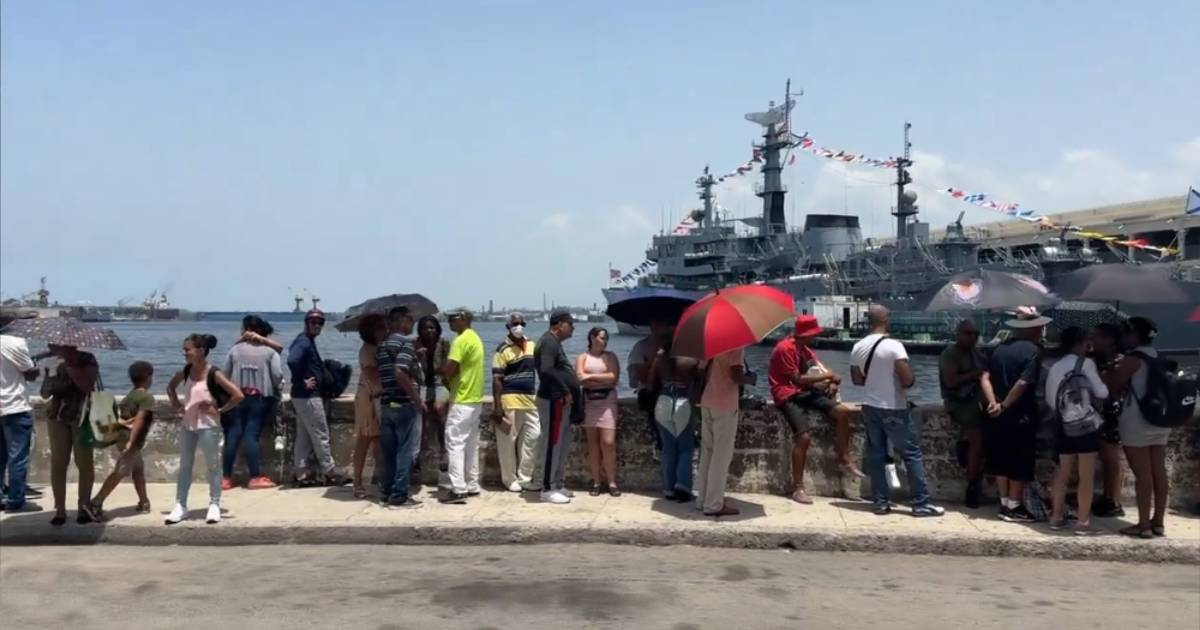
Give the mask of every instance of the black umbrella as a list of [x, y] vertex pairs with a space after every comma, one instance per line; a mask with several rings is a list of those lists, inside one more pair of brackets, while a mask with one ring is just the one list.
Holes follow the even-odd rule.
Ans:
[[2, 330], [7, 335], [43, 341], [49, 344], [81, 348], [121, 350], [127, 348], [113, 330], [89, 325], [76, 319], [57, 317], [58, 318], [23, 319], [14, 321]]
[[637, 326], [649, 325], [652, 321], [677, 322], [684, 311], [700, 297], [688, 292], [671, 289], [654, 289], [643, 292], [638, 295], [611, 303], [606, 310], [607, 315], [617, 321]]
[[1020, 306], [1050, 306], [1062, 301], [1047, 289], [1041, 282], [1031, 277], [1021, 274], [991, 270], [978, 269], [954, 275], [948, 283], [939, 289], [926, 307], [925, 311], [974, 311], [1007, 310]]
[[352, 332], [357, 331], [359, 324], [364, 317], [371, 315], [386, 315], [396, 307], [407, 307], [414, 318], [418, 318], [435, 314], [439, 311], [438, 305], [421, 294], [392, 294], [371, 299], [347, 309], [342, 320], [336, 324], [336, 329], [341, 332]]
[[1180, 281], [1173, 278], [1171, 267], [1162, 265], [1142, 265], [1115, 263], [1091, 265], [1077, 269], [1054, 280], [1053, 285], [1056, 293], [1069, 300], [1141, 304], [1148, 303], [1170, 303], [1179, 304], [1188, 302], [1188, 297]]

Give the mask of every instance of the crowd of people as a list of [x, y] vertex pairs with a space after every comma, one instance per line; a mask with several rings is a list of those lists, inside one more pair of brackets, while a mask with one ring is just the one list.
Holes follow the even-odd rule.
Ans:
[[[575, 334], [575, 320], [565, 310], [551, 314], [548, 331], [537, 341], [527, 337], [525, 317], [513, 313], [506, 322], [507, 335], [490, 356], [493, 403], [489, 418], [482, 417], [488, 357], [468, 310], [447, 313], [452, 340], [445, 339], [439, 319], [400, 308], [360, 319], [359, 381], [354, 396], [354, 450], [350, 476], [334, 460], [324, 398], [329, 377], [317, 345], [327, 319], [318, 309], [306, 313], [303, 330], [286, 349], [291, 401], [296, 421], [291, 485], [353, 486], [354, 497], [405, 510], [422, 506], [414, 494], [422, 460], [439, 462], [440, 503], [463, 504], [480, 494], [480, 429], [484, 420], [493, 423], [502, 487], [509, 492], [536, 492], [546, 504], [569, 504], [574, 496], [563, 482], [575, 427], [583, 427], [591, 496], [621, 496], [616, 441], [621, 360], [608, 349], [608, 331], [599, 327], [588, 330], [586, 350], [570, 362], [562, 343]], [[1007, 324], [1012, 337], [985, 357], [978, 347], [978, 327], [965, 319], [939, 360], [939, 381], [947, 412], [962, 430], [960, 458], [968, 481], [965, 506], [978, 509], [986, 476], [994, 479], [1003, 520], [1025, 522], [1036, 518], [1024, 504], [1027, 485], [1034, 481], [1039, 427], [1053, 426], [1058, 465], [1052, 484], [1051, 528], [1067, 527], [1066, 488], [1073, 474], [1078, 474], [1076, 533], [1092, 534], [1091, 516], [1121, 516], [1121, 447], [1134, 475], [1139, 520], [1121, 533], [1142, 538], [1163, 536], [1167, 493], [1165, 446], [1171, 430], [1148, 423], [1134, 400], [1145, 391], [1156, 329], [1151, 321], [1133, 317], [1121, 326], [1102, 324], [1090, 332], [1070, 327], [1059, 334], [1060, 357], [1048, 366], [1041, 340], [1049, 318], [1023, 308]], [[849, 377], [864, 393], [861, 405], [841, 400], [842, 377], [822, 363], [810, 344], [823, 331], [814, 317], [802, 314], [769, 356], [768, 384], [772, 401], [793, 436], [790, 458], [794, 502], [812, 504], [804, 479], [815, 416], [833, 424], [836, 462], [843, 475], [869, 478], [875, 514], [891, 513], [889, 468], [900, 458], [908, 475], [913, 517], [939, 516], [945, 511], [930, 501], [919, 433], [907, 394], [916, 379], [903, 342], [888, 336], [888, 310], [877, 305], [869, 310], [870, 333], [852, 347]], [[91, 392], [103, 389], [95, 356], [70, 346], [49, 345], [49, 353], [61, 360], [54, 372], [38, 370], [24, 340], [5, 335], [2, 348], [4, 510], [23, 510], [33, 421], [26, 384], [41, 378], [41, 395], [46, 398], [55, 526], [66, 522], [66, 476], [73, 456], [78, 473], [78, 523], [104, 520], [104, 501], [124, 478], [131, 478], [138, 497], [137, 512], [150, 511], [141, 452], [155, 419], [154, 366], [140, 360], [129, 366], [130, 390], [119, 403], [120, 436], [115, 468], [94, 496], [93, 450], [84, 433]], [[209, 362], [217, 341], [212, 335], [192, 334], [181, 342], [186, 367], [171, 376], [166, 389], [170, 404], [179, 412], [178, 439], [180, 458], [175, 504], [164, 520], [170, 525], [185, 520], [197, 448], [203, 453], [209, 492], [206, 522], [219, 523], [221, 493], [232, 489], [239, 450], [249, 473], [247, 489], [276, 487], [262, 471], [259, 443], [264, 425], [274, 421], [285, 387], [281, 346], [267, 321], [252, 315], [244, 318], [242, 334], [219, 366]], [[758, 382], [739, 349], [705, 361], [672, 353], [672, 323], [652, 322], [650, 335], [634, 345], [627, 362], [628, 380], [653, 431], [660, 460], [663, 495], [714, 517], [738, 514], [724, 499], [745, 386]], [[860, 410], [865, 434], [865, 476], [851, 456], [851, 420]], [[1103, 470], [1103, 491], [1092, 501], [1096, 462]], [[374, 459], [374, 478], [364, 479], [367, 457]]]

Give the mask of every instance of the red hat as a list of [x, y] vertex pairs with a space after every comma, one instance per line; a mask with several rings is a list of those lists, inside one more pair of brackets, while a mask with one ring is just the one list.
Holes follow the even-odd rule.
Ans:
[[820, 335], [823, 331], [816, 318], [811, 315], [799, 315], [795, 321], [795, 325], [794, 336], [803, 337], [814, 337]]
[[313, 308], [308, 311], [305, 315], [305, 321], [314, 320], [318, 320], [322, 321], [322, 322], [326, 320], [325, 314], [321, 310], [317, 308]]

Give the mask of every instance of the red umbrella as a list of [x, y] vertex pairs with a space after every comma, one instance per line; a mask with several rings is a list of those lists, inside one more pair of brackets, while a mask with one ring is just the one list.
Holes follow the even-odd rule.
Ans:
[[709, 360], [725, 352], [757, 343], [778, 327], [794, 317], [794, 298], [787, 293], [765, 285], [747, 285], [720, 290], [705, 297], [684, 311], [677, 326], [673, 344], [673, 354]]

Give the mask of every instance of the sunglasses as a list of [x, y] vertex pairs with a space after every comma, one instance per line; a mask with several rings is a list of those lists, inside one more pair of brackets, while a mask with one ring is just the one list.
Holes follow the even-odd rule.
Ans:
[[324, 321], [326, 320], [318, 319], [309, 319], [306, 323], [313, 324], [320, 326], [324, 326], [326, 322]]
[[526, 326], [527, 324], [526, 322], [522, 320], [518, 320], [510, 323], [510, 327], [513, 326]]

